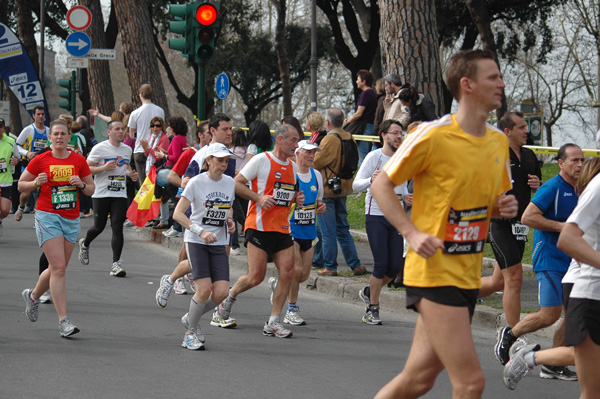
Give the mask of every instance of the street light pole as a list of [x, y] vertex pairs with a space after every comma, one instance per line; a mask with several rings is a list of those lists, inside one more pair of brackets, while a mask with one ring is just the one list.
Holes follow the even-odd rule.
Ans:
[[316, 0], [312, 0], [311, 7], [311, 57], [309, 63], [311, 71], [310, 106], [312, 111], [317, 111], [317, 70], [318, 66], [317, 47], [317, 35], [316, 12]]

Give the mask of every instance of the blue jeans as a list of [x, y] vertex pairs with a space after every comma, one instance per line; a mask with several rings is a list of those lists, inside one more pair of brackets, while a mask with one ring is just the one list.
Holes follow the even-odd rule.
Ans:
[[[358, 168], [362, 163], [366, 156], [371, 150], [372, 143], [369, 141], [357, 140], [357, 146], [359, 157]], [[374, 135], [374, 124], [367, 123], [366, 128], [363, 135]]]
[[347, 217], [346, 197], [340, 197], [338, 198], [324, 198], [323, 201], [326, 205], [326, 212], [317, 216], [322, 236], [322, 250], [324, 267], [330, 270], [337, 270], [337, 260], [338, 242], [347, 265], [353, 270], [359, 268], [361, 264], [357, 254], [353, 238], [349, 231], [349, 225]]

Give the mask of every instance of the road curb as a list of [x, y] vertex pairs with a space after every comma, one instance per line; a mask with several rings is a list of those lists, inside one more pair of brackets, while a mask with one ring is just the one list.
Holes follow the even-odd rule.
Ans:
[[[362, 302], [358, 294], [359, 290], [368, 285], [369, 275], [348, 277], [338, 276], [319, 276], [316, 270], [312, 270], [308, 279], [300, 286], [301, 290], [312, 290], [329, 295], [339, 297], [354, 302]], [[472, 321], [473, 325], [484, 328], [497, 329], [506, 325], [506, 319], [502, 310], [479, 304], [477, 304]], [[380, 303], [383, 313], [386, 308], [413, 314], [414, 312], [405, 308], [405, 290], [391, 290], [384, 286], [380, 295]], [[183, 237], [166, 237], [162, 234], [163, 230], [135, 227], [132, 229], [139, 234], [174, 251], [179, 252], [183, 243]], [[229, 257], [230, 267], [243, 272], [247, 270], [247, 260], [244, 247], [240, 255]], [[552, 326], [528, 335], [541, 339], [552, 339], [555, 328], [560, 320]], [[368, 239], [365, 232], [354, 230], [350, 230], [355, 240], [368, 245]], [[266, 277], [277, 276], [277, 272], [274, 263], [268, 263]], [[524, 270], [532, 269], [531, 265], [523, 265]], [[492, 258], [484, 258], [484, 261], [493, 262]], [[521, 319], [526, 315], [522, 314]]]

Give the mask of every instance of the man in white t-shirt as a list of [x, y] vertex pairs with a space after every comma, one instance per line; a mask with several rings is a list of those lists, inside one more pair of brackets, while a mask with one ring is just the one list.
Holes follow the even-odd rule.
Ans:
[[85, 237], [79, 240], [79, 259], [83, 265], [89, 264], [89, 247], [91, 243], [105, 228], [109, 213], [111, 218], [111, 224], [113, 235], [111, 242], [113, 261], [110, 274], [117, 277], [125, 277], [126, 273], [122, 266], [120, 258], [124, 242], [123, 225], [126, 218], [127, 207], [126, 176], [130, 177], [135, 182], [138, 178], [138, 173], [132, 170], [130, 165], [132, 152], [130, 147], [122, 143], [124, 138], [124, 127], [121, 121], [113, 120], [108, 125], [107, 135], [109, 139], [94, 146], [87, 159], [88, 164], [92, 173], [95, 177], [95, 190], [92, 198], [94, 213], [94, 226], [88, 230]]
[[139, 90], [139, 94], [142, 105], [131, 113], [128, 124], [130, 137], [136, 139], [135, 146], [133, 151], [136, 169], [139, 174], [141, 183], [145, 180], [146, 174], [145, 172], [146, 158], [144, 151], [140, 143], [141, 140], [149, 141], [150, 133], [150, 125], [152, 118], [159, 117], [165, 120], [164, 110], [160, 107], [152, 103], [152, 87], [148, 84], [143, 84]]

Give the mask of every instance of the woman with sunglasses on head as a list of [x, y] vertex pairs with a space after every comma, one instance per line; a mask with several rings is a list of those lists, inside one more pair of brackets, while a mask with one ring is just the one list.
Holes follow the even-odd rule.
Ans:
[[90, 169], [84, 157], [66, 149], [71, 136], [67, 124], [61, 121], [55, 121], [51, 126], [49, 137], [51, 145], [49, 150], [35, 157], [29, 164], [19, 180], [18, 186], [19, 192], [30, 192], [37, 188], [41, 188], [36, 207], [35, 224], [37, 239], [49, 262], [49, 268], [42, 272], [34, 289], [25, 289], [22, 294], [26, 307], [25, 312], [29, 320], [33, 322], [37, 321], [39, 300], [40, 296], [50, 288], [54, 304], [59, 320], [59, 332], [62, 337], [68, 337], [80, 331], [67, 317], [67, 303], [65, 279], [66, 268], [76, 242], [80, 229], [78, 190], [87, 195], [91, 195], [95, 188]]
[[[147, 157], [145, 167], [145, 171], [144, 175], [147, 176], [152, 166], [157, 164], [157, 170], [165, 164], [169, 146], [169, 140], [164, 130], [164, 120], [156, 116], [151, 119], [150, 127], [151, 133], [148, 141], [144, 140], [139, 140], [144, 151], [144, 155]], [[168, 203], [161, 201], [160, 214], [160, 219], [148, 222], [145, 227], [151, 227], [159, 229], [164, 229], [168, 228], [169, 211], [168, 210]], [[155, 198], [162, 198], [162, 187], [155, 185]]]

